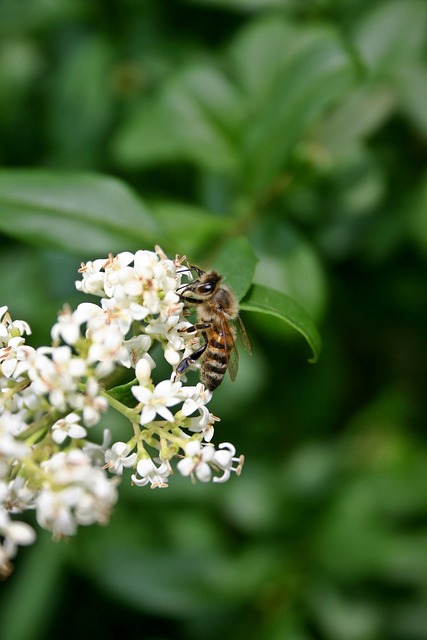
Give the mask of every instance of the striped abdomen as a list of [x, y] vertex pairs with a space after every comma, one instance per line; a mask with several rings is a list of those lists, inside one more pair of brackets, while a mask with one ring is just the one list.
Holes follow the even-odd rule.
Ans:
[[207, 342], [207, 346], [202, 358], [201, 371], [201, 380], [211, 392], [218, 387], [222, 381], [227, 370], [230, 353], [234, 347], [234, 336], [230, 327], [224, 324], [221, 328], [213, 324], [206, 332], [204, 336]]

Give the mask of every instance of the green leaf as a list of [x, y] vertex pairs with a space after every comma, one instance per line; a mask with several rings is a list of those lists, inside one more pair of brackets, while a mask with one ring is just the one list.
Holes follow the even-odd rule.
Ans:
[[233, 222], [232, 218], [225, 219], [209, 213], [204, 209], [188, 204], [171, 201], [151, 201], [150, 207], [170, 241], [162, 242], [162, 248], [173, 255], [177, 253], [186, 255], [191, 263], [196, 262], [200, 256], [207, 252], [210, 246], [216, 245], [219, 239], [232, 228]]
[[242, 142], [245, 165], [244, 171], [247, 188], [252, 193], [264, 190], [282, 169], [294, 145], [314, 122], [352, 85], [355, 75], [353, 63], [340, 38], [333, 30], [321, 27], [309, 28], [296, 27], [276, 17], [252, 22], [236, 41], [231, 51], [235, 75], [247, 97], [248, 110], [250, 114]]
[[420, 184], [408, 198], [403, 208], [404, 218], [409, 220], [409, 228], [414, 240], [424, 253], [427, 252], [427, 173], [424, 173], [423, 179], [421, 180]]
[[216, 68], [205, 65], [195, 64], [182, 70], [167, 81], [161, 92], [150, 101], [145, 100], [124, 125], [118, 134], [113, 144], [113, 152], [119, 161], [126, 166], [138, 166], [175, 160], [188, 160], [211, 170], [229, 170], [234, 167], [237, 161], [237, 151], [233, 133], [241, 120], [242, 112], [241, 98], [233, 85]]
[[84, 168], [96, 165], [113, 115], [114, 95], [111, 89], [111, 71], [113, 64], [114, 52], [110, 41], [99, 34], [84, 37], [71, 50], [62, 65], [56, 67], [56, 73], [50, 85], [51, 97], [48, 104], [49, 108], [48, 116], [51, 132], [51, 152], [50, 159], [53, 166]]
[[427, 35], [427, 5], [424, 0], [390, 0], [380, 3], [374, 3], [371, 11], [364, 15], [356, 25], [354, 29], [354, 44], [369, 69], [375, 74], [387, 72], [396, 65], [400, 66], [403, 61], [408, 61], [422, 55]]
[[131, 189], [117, 179], [89, 173], [57, 173], [40, 170], [0, 170], [0, 229], [5, 233], [22, 240], [40, 246], [51, 247], [82, 256], [95, 257], [122, 250], [134, 250], [161, 242], [159, 226], [152, 215]]
[[240, 308], [244, 310], [258, 312], [268, 314], [279, 318], [284, 321], [303, 335], [312, 349], [313, 357], [309, 361], [316, 362], [319, 356], [321, 348], [321, 340], [320, 335], [316, 327], [307, 312], [292, 299], [280, 292], [261, 285], [253, 284], [247, 295], [240, 304]]
[[333, 153], [341, 153], [344, 147], [349, 147], [373, 134], [382, 127], [395, 109], [397, 100], [395, 91], [391, 88], [386, 86], [377, 86], [365, 85], [356, 89], [343, 101], [316, 127], [315, 136], [316, 142]]
[[395, 70], [394, 75], [395, 86], [399, 94], [402, 109], [408, 116], [412, 124], [416, 126], [425, 138], [427, 137], [427, 111], [426, 107], [427, 101], [427, 68], [426, 64], [414, 63], [410, 65], [402, 65], [399, 69]]
[[[211, 5], [215, 7], [223, 7], [228, 10], [232, 9], [237, 10], [250, 12], [250, 11], [271, 9], [276, 8], [280, 9], [293, 8], [295, 4], [295, 0], [189, 0], [194, 4]], [[300, 2], [302, 0], [296, 0]]]
[[249, 242], [245, 237], [235, 237], [226, 242], [215, 257], [214, 265], [216, 270], [224, 276], [225, 283], [231, 287], [239, 300], [246, 294], [252, 283], [256, 265], [257, 259]]
[[19, 569], [11, 581], [8, 589], [3, 587], [4, 591], [0, 619], [0, 637], [4, 640], [36, 640], [47, 636], [47, 632], [51, 622], [52, 612], [47, 603], [54, 601], [59, 595], [64, 568], [68, 555], [67, 545], [62, 542], [52, 542], [52, 536], [48, 532], [39, 530], [37, 534], [38, 539], [35, 545], [29, 550], [25, 550]]
[[135, 398], [132, 393], [131, 388], [139, 383], [136, 378], [124, 384], [118, 385], [108, 390], [107, 394], [113, 398], [113, 399], [118, 401], [128, 407], [134, 407], [136, 403]]
[[[274, 240], [268, 236], [263, 242], [263, 246], [259, 251], [260, 260], [256, 270], [255, 282], [283, 292], [302, 305], [314, 320], [322, 316], [325, 308], [327, 296], [327, 283], [322, 265], [312, 245], [291, 228], [287, 230], [287, 245], [285, 250], [274, 247]], [[284, 238], [285, 230], [282, 229], [281, 239]], [[270, 240], [270, 252], [267, 244]]]

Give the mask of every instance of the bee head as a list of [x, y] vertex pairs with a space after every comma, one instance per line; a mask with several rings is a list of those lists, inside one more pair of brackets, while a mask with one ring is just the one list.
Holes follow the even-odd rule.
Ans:
[[196, 288], [197, 292], [201, 295], [211, 296], [215, 292], [218, 287], [219, 283], [222, 281], [222, 277], [217, 272], [211, 271], [205, 273], [198, 279], [198, 283]]
[[180, 294], [182, 299], [187, 302], [196, 304], [205, 302], [211, 298], [216, 291], [219, 285], [222, 280], [222, 276], [213, 271], [200, 274], [200, 277], [186, 285], [182, 293]]

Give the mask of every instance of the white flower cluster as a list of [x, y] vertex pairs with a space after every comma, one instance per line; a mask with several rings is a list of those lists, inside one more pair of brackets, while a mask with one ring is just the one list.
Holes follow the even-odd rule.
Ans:
[[[135, 486], [166, 487], [173, 471], [172, 460], [177, 458], [176, 470], [182, 475], [203, 481], [225, 482], [232, 472], [240, 473], [244, 457], [236, 457], [234, 445], [222, 442], [216, 450], [212, 442], [216, 417], [206, 408], [212, 394], [200, 383], [192, 387], [176, 377], [175, 368], [197, 345], [198, 338], [185, 330], [189, 325], [179, 291], [183, 271], [180, 259], [170, 260], [157, 246], [155, 251], [126, 252], [84, 264], [80, 270], [82, 277], [76, 284], [78, 290], [99, 297], [100, 303], [82, 303], [73, 311], [65, 306], [52, 329], [52, 346], [35, 349], [25, 343], [25, 336], [31, 333], [27, 322], [12, 320], [6, 307], [0, 307], [0, 574], [8, 575], [18, 545], [32, 544], [36, 534], [31, 526], [12, 518], [30, 509], [35, 511], [37, 523], [58, 538], [75, 534], [77, 526], [106, 522], [118, 496], [116, 487], [125, 468], [132, 469], [131, 481]], [[131, 432], [127, 442], [114, 441], [114, 428], [106, 430], [102, 445], [91, 441], [90, 432], [110, 406], [130, 419]], [[159, 352], [170, 370], [170, 377], [156, 382], [153, 371], [156, 366], [152, 348], [161, 345]], [[109, 381], [124, 373], [133, 380], [113, 389]]]

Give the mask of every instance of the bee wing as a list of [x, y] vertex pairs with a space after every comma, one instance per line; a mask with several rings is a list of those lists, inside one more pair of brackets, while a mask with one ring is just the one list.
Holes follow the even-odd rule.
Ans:
[[225, 318], [222, 313], [220, 317], [221, 332], [224, 340], [231, 344], [231, 349], [226, 352], [227, 358], [227, 367], [231, 380], [234, 381], [237, 377], [239, 361], [239, 356], [235, 339], [234, 330], [234, 326]]
[[252, 354], [252, 348], [250, 340], [240, 316], [238, 316], [236, 320], [236, 326], [238, 337], [241, 342], [244, 349], [250, 354]]
[[237, 336], [243, 347], [250, 354], [252, 354], [252, 350], [251, 343], [243, 323], [239, 316], [233, 322], [233, 328], [224, 317], [221, 318], [222, 330], [224, 334], [229, 334], [229, 338], [232, 343], [232, 347], [228, 354], [227, 363], [227, 367], [232, 381], [236, 380], [239, 364], [239, 355], [234, 333], [234, 327], [236, 330]]
[[239, 362], [239, 355], [237, 347], [233, 336], [233, 345], [231, 350], [228, 356], [228, 369], [231, 380], [234, 381], [237, 377]]

